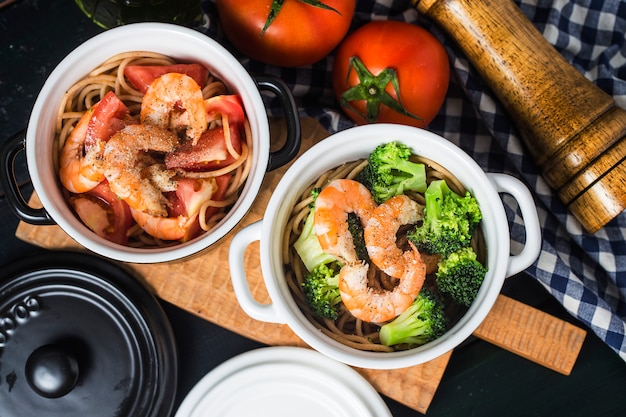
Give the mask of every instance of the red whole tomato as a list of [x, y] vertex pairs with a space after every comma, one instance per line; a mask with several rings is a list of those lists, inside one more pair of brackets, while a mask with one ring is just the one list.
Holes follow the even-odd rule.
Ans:
[[373, 21], [362, 26], [347, 37], [338, 48], [333, 69], [333, 87], [337, 98], [343, 110], [356, 124], [363, 124], [379, 122], [394, 123], [423, 127], [429, 124], [436, 115], [443, 104], [449, 83], [449, 65], [447, 55], [441, 43], [425, 29], [410, 23], [395, 21]]
[[312, 64], [322, 59], [337, 46], [347, 33], [353, 16], [356, 2], [351, 0], [216, 0], [217, 8], [222, 27], [226, 35], [236, 48], [252, 59], [277, 66], [292, 67]]

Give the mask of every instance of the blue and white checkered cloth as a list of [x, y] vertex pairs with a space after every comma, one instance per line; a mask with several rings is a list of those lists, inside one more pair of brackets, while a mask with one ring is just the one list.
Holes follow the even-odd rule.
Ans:
[[[427, 128], [463, 148], [488, 172], [505, 172], [523, 180], [533, 192], [536, 201], [543, 233], [543, 243], [539, 258], [526, 272], [542, 283], [571, 314], [586, 324], [622, 358], [626, 361], [626, 211], [595, 234], [587, 233], [545, 182], [499, 101], [487, 88], [458, 47], [441, 29], [416, 12], [408, 0], [378, 0], [374, 1], [358, 1], [351, 31], [371, 20], [393, 19], [418, 24], [430, 30], [446, 47], [452, 71], [447, 98], [439, 114]], [[580, 72], [614, 98], [619, 107], [626, 107], [626, 1], [614, 0], [514, 0], [517, 5], [549, 42]], [[280, 77], [291, 87], [302, 116], [315, 117], [331, 134], [349, 127], [353, 123], [341, 114], [333, 95], [331, 74], [333, 55], [311, 66], [287, 69], [264, 65], [242, 56], [224, 38], [213, 0], [203, 0], [205, 23], [198, 29], [228, 47], [252, 74], [270, 74]], [[504, 196], [504, 201], [511, 231], [513, 252], [524, 243], [524, 228], [515, 201]]]

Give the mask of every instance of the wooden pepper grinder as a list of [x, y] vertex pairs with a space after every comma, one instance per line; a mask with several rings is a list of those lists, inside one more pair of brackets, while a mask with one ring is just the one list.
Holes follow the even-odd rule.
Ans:
[[435, 22], [455, 40], [502, 103], [521, 133], [522, 138], [546, 180], [588, 232], [594, 233], [622, 212], [626, 206], [626, 110], [616, 106], [612, 98], [588, 80], [564, 59], [542, 36], [514, 3], [508, 0], [411, 0], [418, 11]]

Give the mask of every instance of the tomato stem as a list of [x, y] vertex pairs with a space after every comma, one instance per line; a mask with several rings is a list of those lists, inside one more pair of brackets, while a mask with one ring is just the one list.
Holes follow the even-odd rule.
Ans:
[[[340, 96], [340, 105], [355, 112], [361, 116], [369, 123], [373, 123], [377, 121], [380, 110], [380, 106], [384, 105], [401, 114], [418, 120], [422, 120], [422, 118], [413, 114], [406, 109], [401, 101], [399, 82], [395, 68], [386, 68], [377, 75], [375, 77], [357, 56], [353, 56], [350, 60], [347, 74], [347, 78], [349, 78], [353, 69], [359, 79], [359, 83], [345, 91]], [[362, 101], [366, 101], [366, 110], [365, 115], [349, 103], [356, 101]], [[392, 97], [385, 89], [391, 83], [394, 90], [397, 100]]]
[[[262, 30], [259, 36], [263, 36], [266, 31], [273, 22], [282, 8], [285, 0], [273, 0], [268, 17]], [[319, 8], [332, 11], [340, 15], [342, 14], [339, 11], [332, 7], [327, 5], [319, 0], [297, 0], [308, 5]]]

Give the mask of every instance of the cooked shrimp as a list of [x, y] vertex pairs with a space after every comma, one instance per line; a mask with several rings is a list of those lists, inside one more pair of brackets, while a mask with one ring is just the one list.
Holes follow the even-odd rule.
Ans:
[[396, 234], [401, 225], [414, 223], [421, 218], [419, 207], [415, 202], [405, 195], [399, 195], [388, 200], [374, 209], [364, 229], [364, 236], [370, 260], [385, 273], [400, 280], [393, 290], [376, 289], [369, 285], [368, 274], [369, 265], [360, 262], [344, 265], [341, 270], [339, 278], [339, 287], [343, 303], [354, 316], [364, 321], [378, 323], [390, 320], [405, 311], [417, 296], [423, 285], [426, 274], [426, 267], [414, 245], [410, 242], [411, 249], [403, 252], [396, 244]]
[[165, 153], [170, 152], [178, 145], [178, 139], [176, 135], [168, 131], [155, 126], [147, 125], [129, 125], [111, 137], [107, 142], [103, 153], [105, 169], [104, 174], [112, 191], [120, 198], [126, 201], [131, 208], [142, 211], [154, 216], [167, 216], [166, 200], [161, 189], [149, 178], [155, 174], [146, 175], [150, 170], [146, 169], [151, 163], [145, 161], [146, 153], [151, 151]]
[[173, 204], [179, 208], [178, 215], [174, 214], [170, 217], [153, 216], [145, 212], [131, 209], [132, 216], [138, 225], [147, 233], [156, 238], [163, 240], [178, 240], [185, 241], [192, 238], [200, 232], [201, 228], [198, 218], [202, 211], [206, 209], [205, 202], [211, 199], [217, 191], [218, 187], [215, 178], [201, 179], [195, 179], [183, 178], [178, 181], [177, 197], [181, 200], [179, 204]]
[[104, 147], [104, 142], [98, 141], [88, 149], [85, 149], [85, 144], [86, 134], [90, 118], [94, 110], [92, 109], [85, 112], [74, 128], [64, 144], [60, 155], [59, 168], [59, 175], [61, 182], [66, 189], [75, 193], [81, 193], [89, 191], [96, 187], [104, 178], [104, 170], [101, 164], [101, 157]]
[[326, 252], [338, 258], [343, 263], [355, 263], [358, 259], [351, 234], [348, 228], [347, 219], [349, 213], [354, 213], [358, 216], [365, 227], [376, 205], [368, 189], [357, 181], [345, 179], [337, 179], [330, 182], [319, 194], [315, 202], [314, 220], [315, 232], [322, 248]]
[[415, 223], [423, 217], [422, 212], [419, 205], [406, 195], [398, 195], [379, 205], [373, 212], [371, 217], [364, 230], [364, 237], [368, 254], [372, 262], [383, 271], [394, 278], [402, 278], [407, 272], [407, 268], [412, 268], [415, 263], [414, 258], [419, 263], [423, 263], [420, 254], [415, 250], [402, 251], [396, 244], [396, 236], [400, 226]]
[[366, 322], [377, 323], [385, 322], [394, 318], [406, 310], [414, 300], [422, 287], [424, 273], [423, 264], [415, 264], [404, 277], [400, 279], [398, 284], [392, 291], [381, 290], [370, 287], [368, 283], [368, 273], [369, 265], [363, 261], [342, 266], [339, 277], [339, 288], [342, 301], [353, 316]]
[[183, 134], [195, 144], [207, 127], [208, 123], [201, 87], [189, 76], [176, 73], [167, 73], [153, 81], [143, 99], [140, 114], [140, 120], [142, 124], [151, 124], [174, 132], [178, 134]]
[[175, 217], [168, 217], [154, 216], [142, 211], [135, 210], [131, 208], [132, 217], [139, 226], [148, 234], [158, 239], [165, 240], [183, 240], [196, 220], [197, 215], [191, 218], [183, 215]]

